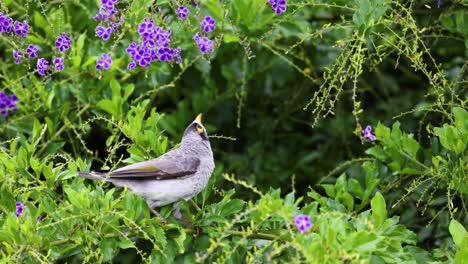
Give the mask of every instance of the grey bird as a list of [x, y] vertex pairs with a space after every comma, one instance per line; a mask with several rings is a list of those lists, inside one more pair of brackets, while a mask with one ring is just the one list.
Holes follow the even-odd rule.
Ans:
[[215, 166], [214, 161], [213, 154], [207, 133], [202, 123], [202, 114], [199, 114], [196, 118], [186, 129], [183, 135], [180, 146], [164, 154], [158, 158], [133, 164], [108, 172], [78, 172], [79, 176], [93, 180], [100, 180], [112, 183], [117, 186], [126, 187], [131, 191], [145, 199], [151, 211], [165, 222], [168, 222], [153, 208], [163, 206], [183, 200], [188, 201], [203, 190], [206, 186]]

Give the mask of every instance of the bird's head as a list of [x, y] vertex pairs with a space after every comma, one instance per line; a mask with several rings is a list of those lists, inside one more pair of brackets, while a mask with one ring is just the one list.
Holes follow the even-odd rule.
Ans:
[[183, 135], [182, 140], [182, 145], [186, 144], [201, 143], [205, 144], [208, 143], [209, 145], [209, 139], [205, 128], [202, 123], [202, 114], [199, 114], [196, 118], [186, 129]]

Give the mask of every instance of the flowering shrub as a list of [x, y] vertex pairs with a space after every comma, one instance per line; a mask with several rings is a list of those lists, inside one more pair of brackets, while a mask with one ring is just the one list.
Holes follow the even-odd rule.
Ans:
[[[243, 0], [223, 1], [151, 1], [147, 0], [19, 1], [4, 0], [0, 4], [0, 79], [0, 252], [5, 263], [72, 262], [195, 263], [464, 263], [467, 253], [467, 178], [468, 126], [465, 53], [467, 40], [464, 6], [460, 1], [414, 1], [410, 3], [384, 0], [326, 1]], [[157, 209], [169, 224], [150, 214], [144, 199], [125, 189], [103, 182], [90, 182], [77, 177], [77, 171], [112, 170], [128, 164], [154, 158], [178, 146], [185, 128], [197, 114], [202, 112], [217, 166], [206, 188], [191, 200]]]

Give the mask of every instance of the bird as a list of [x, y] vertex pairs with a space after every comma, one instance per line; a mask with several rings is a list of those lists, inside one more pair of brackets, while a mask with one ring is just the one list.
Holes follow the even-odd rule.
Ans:
[[126, 187], [132, 192], [144, 198], [151, 212], [167, 223], [167, 220], [158, 213], [154, 208], [159, 207], [178, 202], [182, 200], [188, 201], [202, 191], [206, 186], [212, 174], [215, 167], [214, 159], [208, 135], [205, 128], [202, 123], [202, 114], [199, 114], [195, 119], [185, 130], [179, 147], [172, 150], [154, 159], [131, 164], [109, 172], [78, 172], [78, 176], [88, 179], [109, 182], [119, 187]]

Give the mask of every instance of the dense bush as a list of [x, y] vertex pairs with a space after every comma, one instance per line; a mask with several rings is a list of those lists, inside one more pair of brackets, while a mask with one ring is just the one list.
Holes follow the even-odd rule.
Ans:
[[[0, 83], [0, 242], [1, 258], [4, 263], [71, 262], [132, 262], [303, 263], [417, 263], [444, 262], [468, 263], [467, 211], [468, 179], [468, 124], [466, 75], [468, 50], [467, 4], [463, 1], [393, 1], [381, 0], [329, 1], [235, 0], [231, 1], [65, 0], [51, 1], [5, 0], [0, 2]], [[87, 181], [78, 177], [77, 171], [108, 170], [156, 157], [177, 146], [185, 128], [198, 113], [203, 113], [216, 161], [216, 168], [206, 189], [192, 200], [181, 204], [186, 223], [172, 217], [172, 204], [159, 209], [169, 224], [151, 215], [144, 200], [124, 188], [113, 188], [112, 184]]]

